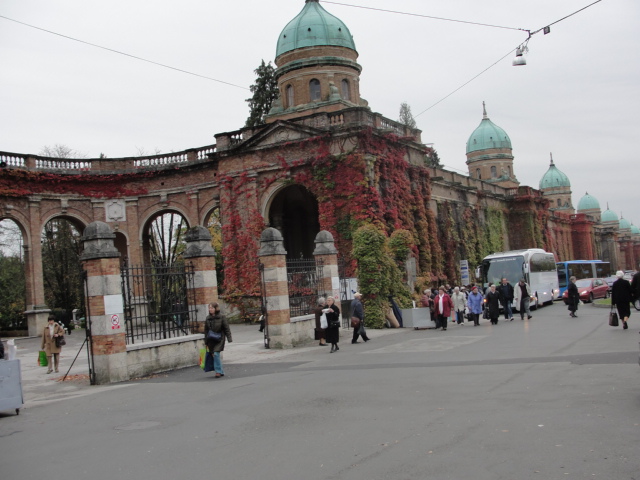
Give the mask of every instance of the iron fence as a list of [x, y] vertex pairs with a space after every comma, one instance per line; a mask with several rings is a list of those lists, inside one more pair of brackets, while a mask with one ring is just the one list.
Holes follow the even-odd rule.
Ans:
[[121, 270], [121, 280], [124, 304], [126, 339], [128, 344], [184, 336], [195, 332], [197, 314], [194, 288], [194, 265], [181, 263], [167, 264], [153, 261], [151, 265], [130, 266], [125, 263]]
[[303, 258], [299, 259], [287, 259], [287, 277], [289, 293], [290, 316], [293, 317], [301, 316], [310, 314], [314, 312], [315, 304], [319, 294], [319, 288], [322, 277], [322, 272], [323, 268], [322, 261], [314, 258]]

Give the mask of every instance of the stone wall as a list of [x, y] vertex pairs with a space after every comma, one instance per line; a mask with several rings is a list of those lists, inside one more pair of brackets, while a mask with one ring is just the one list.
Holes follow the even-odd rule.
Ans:
[[199, 364], [199, 350], [204, 347], [203, 335], [198, 334], [189, 336], [146, 342], [126, 346], [126, 358], [128, 375], [131, 380], [148, 375], [193, 366]]

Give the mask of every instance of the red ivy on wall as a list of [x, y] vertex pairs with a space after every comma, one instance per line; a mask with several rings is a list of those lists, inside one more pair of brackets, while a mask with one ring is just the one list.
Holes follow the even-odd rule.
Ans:
[[142, 179], [157, 175], [157, 172], [149, 172], [103, 175], [76, 175], [36, 172], [20, 169], [3, 169], [0, 175], [0, 196], [13, 197], [22, 197], [34, 194], [72, 194], [92, 198], [110, 198], [147, 194], [147, 189], [141, 186], [124, 186], [129, 185], [137, 179]]

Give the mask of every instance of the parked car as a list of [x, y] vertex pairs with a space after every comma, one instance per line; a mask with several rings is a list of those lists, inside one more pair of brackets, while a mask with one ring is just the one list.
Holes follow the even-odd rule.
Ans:
[[609, 289], [609, 292], [611, 292], [611, 289], [613, 284], [618, 278], [618, 277], [614, 275], [615, 276], [610, 276], [603, 279], [607, 284]]
[[[576, 281], [576, 286], [577, 286], [580, 298], [584, 302], [591, 302], [595, 299], [600, 298], [609, 298], [609, 287], [605, 279], [595, 278], [590, 278], [588, 279], [581, 279]], [[568, 304], [568, 291], [565, 291], [562, 298], [565, 304]]]

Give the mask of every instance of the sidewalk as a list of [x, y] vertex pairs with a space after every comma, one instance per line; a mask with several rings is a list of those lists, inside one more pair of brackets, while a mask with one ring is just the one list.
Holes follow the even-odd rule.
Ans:
[[[128, 387], [132, 382], [111, 385], [91, 386], [89, 382], [88, 357], [85, 330], [77, 329], [65, 337], [66, 343], [60, 356], [59, 373], [47, 374], [47, 367], [38, 366], [38, 355], [41, 343], [41, 337], [16, 337], [17, 357], [20, 361], [25, 408], [98, 393], [107, 389]], [[315, 341], [305, 346], [282, 350], [264, 348], [263, 336], [257, 325], [231, 325], [233, 342], [226, 345], [223, 357], [225, 364], [244, 364], [285, 361], [293, 355], [313, 352], [320, 348]], [[369, 335], [374, 338], [402, 331], [404, 329], [385, 329], [381, 330], [368, 330]], [[342, 343], [350, 342], [352, 330], [344, 329], [340, 332]], [[64, 382], [61, 381], [68, 371], [68, 376]], [[5, 342], [9, 338], [2, 338]], [[76, 356], [75, 363], [71, 366]]]

